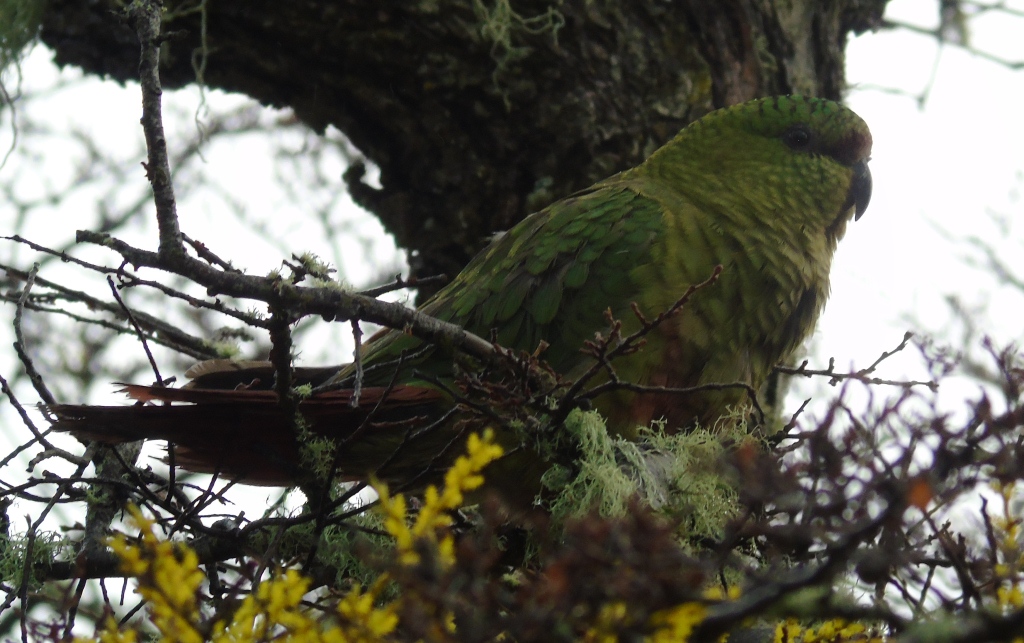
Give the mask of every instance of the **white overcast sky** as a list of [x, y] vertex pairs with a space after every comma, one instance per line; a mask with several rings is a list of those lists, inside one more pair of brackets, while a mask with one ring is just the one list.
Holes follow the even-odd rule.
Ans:
[[[871, 125], [874, 141], [872, 167], [874, 190], [872, 202], [862, 221], [850, 226], [833, 268], [833, 293], [815, 338], [818, 355], [835, 357], [839, 365], [867, 366], [882, 351], [898, 343], [905, 329], [943, 330], [950, 320], [944, 297], [955, 293], [970, 304], [986, 304], [988, 318], [981, 326], [1002, 342], [1024, 338], [1024, 294], [999, 287], [989, 275], [967, 267], [964, 240], [975, 235], [993, 244], [1024, 278], [1022, 207], [1019, 198], [1024, 168], [1024, 70], [1015, 71], [951, 45], [940, 49], [934, 39], [902, 30], [856, 36], [848, 48], [849, 105]], [[997, 12], [971, 21], [971, 45], [999, 57], [1024, 63], [1024, 19]], [[887, 18], [928, 28], [937, 26], [936, 2], [897, 0], [888, 5]], [[896, 360], [882, 375], [919, 374], [914, 356]], [[1008, 234], [1002, 234], [989, 215], [995, 211], [1013, 223]], [[913, 98], [886, 90], [900, 90], [918, 96], [928, 89], [923, 108]], [[1007, 4], [1024, 12], [1024, 1]]]

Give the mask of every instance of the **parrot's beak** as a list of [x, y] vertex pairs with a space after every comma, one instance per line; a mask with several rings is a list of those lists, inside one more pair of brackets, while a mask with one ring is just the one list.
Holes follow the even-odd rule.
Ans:
[[870, 171], [867, 164], [869, 159], [865, 159], [856, 163], [852, 168], [853, 172], [853, 177], [847, 199], [848, 206], [855, 206], [855, 220], [859, 220], [867, 208], [870, 201], [872, 190], [872, 180]]

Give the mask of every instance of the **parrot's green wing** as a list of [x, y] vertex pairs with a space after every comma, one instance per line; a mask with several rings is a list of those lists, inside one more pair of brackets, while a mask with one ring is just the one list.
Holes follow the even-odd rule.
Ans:
[[[536, 213], [494, 241], [449, 284], [421, 308], [424, 313], [458, 325], [486, 339], [493, 333], [500, 346], [533, 352], [544, 340], [549, 346], [542, 356], [557, 372], [568, 372], [580, 361], [584, 340], [593, 339], [594, 333], [607, 326], [604, 313], [609, 307], [616, 316], [628, 312], [633, 295], [640, 290], [633, 277], [637, 269], [650, 261], [652, 245], [664, 230], [665, 209], [660, 203], [639, 193], [626, 179], [614, 177]], [[400, 332], [391, 332], [371, 344], [363, 362], [367, 366], [396, 358], [401, 351], [413, 351], [421, 341]], [[451, 373], [451, 358], [419, 355], [414, 361], [415, 369], [442, 378]], [[385, 383], [391, 375], [383, 372], [378, 378]]]

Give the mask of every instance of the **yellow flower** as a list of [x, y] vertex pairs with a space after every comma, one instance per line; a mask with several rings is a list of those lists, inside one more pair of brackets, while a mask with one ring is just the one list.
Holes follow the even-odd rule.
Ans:
[[997, 589], [997, 600], [1000, 607], [1007, 611], [1024, 606], [1024, 593], [1019, 585], [1014, 585], [1009, 587], [1001, 586]]
[[[160, 540], [154, 532], [155, 522], [145, 517], [137, 507], [129, 505], [130, 521], [139, 528], [139, 543], [130, 543], [122, 533], [110, 539], [110, 547], [120, 558], [122, 570], [139, 581], [137, 591], [146, 601], [152, 622], [160, 633], [161, 640], [179, 643], [201, 643], [202, 639], [198, 626], [199, 614], [196, 594], [202, 584], [204, 576], [198, 568], [198, 559], [194, 551], [184, 545]], [[136, 635], [118, 632], [117, 624], [111, 618], [97, 635], [100, 641], [125, 641]]]
[[627, 615], [627, 606], [622, 600], [602, 605], [593, 625], [584, 635], [582, 640], [586, 643], [614, 643], [619, 640], [616, 632], [623, 623]]
[[309, 580], [295, 570], [287, 570], [283, 576], [278, 576], [262, 583], [257, 590], [257, 598], [261, 605], [263, 611], [270, 622], [280, 625], [293, 632], [311, 628], [312, 624], [307, 615], [295, 609], [300, 605], [302, 598], [308, 590]]
[[742, 592], [741, 588], [735, 585], [727, 587], [724, 591], [720, 585], [715, 585], [704, 590], [703, 594], [704, 598], [713, 601], [722, 601], [726, 599], [735, 600], [741, 596]]
[[91, 639], [80, 637], [74, 638], [74, 643], [90, 643], [93, 641], [100, 643], [136, 643], [138, 639], [138, 633], [134, 630], [128, 629], [123, 631], [119, 629], [117, 623], [111, 616], [107, 616], [102, 629], [97, 631], [96, 639]]
[[393, 605], [375, 607], [378, 595], [386, 582], [386, 578], [380, 578], [366, 593], [362, 592], [361, 587], [357, 585], [345, 595], [337, 605], [337, 611], [345, 619], [346, 623], [342, 630], [346, 640], [355, 641], [375, 641], [394, 631], [398, 623], [398, 618]]
[[654, 643], [671, 643], [687, 641], [694, 630], [707, 616], [707, 608], [704, 604], [696, 602], [688, 602], [675, 607], [657, 612], [651, 618], [651, 624], [657, 628], [649, 639]]
[[859, 623], [848, 623], [842, 619], [834, 619], [821, 624], [817, 630], [810, 629], [806, 631], [802, 640], [806, 643], [830, 643], [834, 641], [838, 642], [851, 640], [858, 635], [863, 634], [866, 630], [865, 626]]
[[425, 538], [434, 541], [440, 560], [449, 565], [454, 564], [454, 541], [448, 533], [438, 536], [438, 532], [445, 532], [452, 522], [449, 512], [462, 506], [466, 492], [474, 490], [483, 484], [484, 479], [480, 471], [503, 454], [503, 449], [493, 442], [494, 436], [492, 430], [486, 430], [482, 437], [475, 433], [470, 435], [467, 441], [467, 455], [459, 457], [446, 474], [444, 488], [440, 491], [433, 485], [429, 486], [424, 493], [422, 506], [412, 526], [406, 522], [406, 505], [403, 497], [399, 495], [391, 497], [385, 484], [376, 486], [382, 508], [385, 515], [384, 527], [394, 539], [399, 559], [405, 566], [419, 563], [419, 554], [413, 549], [416, 540]]
[[[381, 592], [389, 581], [384, 574], [365, 592], [357, 585], [337, 603], [338, 627], [312, 617], [301, 605], [311, 582], [294, 569], [275, 574], [246, 597], [230, 617], [212, 624], [200, 615], [198, 593], [204, 580], [195, 551], [183, 544], [160, 540], [154, 529], [156, 522], [147, 518], [134, 505], [127, 509], [140, 534], [134, 541], [121, 534], [112, 537], [109, 545], [120, 560], [122, 570], [138, 580], [137, 592], [146, 600], [152, 624], [158, 629], [161, 642], [202, 643], [204, 631], [214, 643], [247, 643], [270, 639], [292, 642], [373, 643], [383, 640], [398, 628], [398, 604], [378, 605]], [[403, 495], [390, 496], [385, 486], [378, 486], [386, 529], [394, 539], [400, 562], [413, 565], [420, 560], [415, 548], [417, 540], [426, 539], [434, 545], [440, 559], [449, 565], [455, 561], [454, 540], [448, 530], [452, 522], [449, 512], [463, 505], [466, 493], [484, 484], [480, 471], [504, 452], [493, 441], [493, 434], [489, 430], [482, 436], [470, 435], [466, 455], [458, 458], [446, 475], [444, 489], [428, 488], [421, 510], [411, 527], [407, 519], [407, 506]], [[115, 620], [109, 618], [93, 639], [79, 639], [108, 643], [137, 643], [137, 629], [120, 630]], [[436, 615], [438, 626], [449, 634], [455, 633], [451, 613]]]
[[775, 643], [791, 643], [802, 640], [802, 636], [804, 632], [803, 628], [796, 619], [791, 618], [776, 625], [774, 640]]

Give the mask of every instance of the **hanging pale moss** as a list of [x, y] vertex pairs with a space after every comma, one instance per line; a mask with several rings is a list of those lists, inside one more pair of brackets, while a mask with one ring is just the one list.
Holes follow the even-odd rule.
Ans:
[[681, 520], [687, 536], [695, 538], [719, 538], [726, 522], [737, 513], [739, 506], [735, 486], [723, 464], [727, 456], [726, 444], [733, 448], [757, 439], [749, 434], [742, 410], [725, 417], [712, 429], [699, 428], [674, 434], [666, 434], [663, 427], [651, 427], [641, 430], [637, 441], [610, 436], [603, 419], [597, 412], [576, 410], [566, 419], [565, 428], [578, 442], [581, 456], [573, 474], [563, 467], [555, 467], [544, 476], [543, 482], [554, 499], [549, 509], [559, 523], [568, 518], [580, 517], [595, 509], [604, 517], [623, 516], [636, 498], [666, 515]]
[[[38, 576], [51, 562], [58, 559], [69, 541], [57, 533], [48, 531], [38, 532], [31, 539], [25, 534], [8, 536], [0, 531], [0, 580], [11, 586], [18, 586], [24, 579], [30, 589], [35, 590], [42, 586], [43, 582]], [[26, 565], [26, 557], [31, 558]]]
[[491, 43], [490, 54], [496, 65], [492, 78], [495, 88], [500, 91], [508, 109], [512, 106], [506, 89], [502, 86], [501, 77], [511, 66], [527, 57], [532, 51], [532, 47], [518, 42], [522, 35], [532, 35], [550, 34], [552, 43], [557, 47], [557, 33], [565, 24], [564, 15], [553, 7], [548, 7], [547, 10], [532, 16], [525, 16], [518, 13], [513, 9], [509, 0], [495, 0], [490, 6], [482, 0], [473, 0], [472, 9], [479, 21], [478, 34], [483, 40]]

